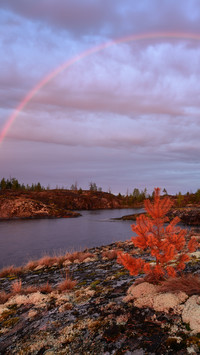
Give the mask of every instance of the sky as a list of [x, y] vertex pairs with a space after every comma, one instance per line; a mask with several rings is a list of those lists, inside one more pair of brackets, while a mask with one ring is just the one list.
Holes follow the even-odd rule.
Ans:
[[[2, 140], [0, 144], [0, 178], [16, 177], [21, 183], [30, 184], [39, 182], [45, 186], [70, 188], [76, 181], [79, 188], [88, 189], [90, 182], [94, 182], [105, 191], [111, 190], [114, 194], [130, 192], [135, 188], [146, 189], [151, 193], [154, 187], [166, 188], [170, 194], [194, 192], [200, 187], [200, 8], [199, 0], [184, 0], [180, 1], [164, 0], [37, 0], [0, 0], [0, 136]], [[35, 89], [33, 96], [27, 99], [29, 94]]]

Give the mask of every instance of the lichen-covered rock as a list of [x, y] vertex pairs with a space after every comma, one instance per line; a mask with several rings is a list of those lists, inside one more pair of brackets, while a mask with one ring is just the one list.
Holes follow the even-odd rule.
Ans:
[[49, 207], [44, 204], [45, 203], [35, 201], [30, 199], [18, 198], [14, 198], [16, 199], [8, 199], [1, 203], [0, 206], [0, 218], [11, 218], [16, 217], [20, 218], [37, 217], [45, 217], [49, 216], [51, 211]]
[[161, 294], [156, 294], [145, 296], [146, 297], [137, 298], [134, 303], [135, 306], [141, 308], [146, 307], [150, 307], [154, 309], [155, 311], [159, 311], [168, 313], [170, 311], [168, 310], [173, 310], [174, 313], [180, 313], [182, 310], [183, 306], [181, 306], [181, 302], [182, 304], [188, 297], [184, 292], [180, 292], [176, 294], [173, 294], [168, 292], [168, 293]]
[[175, 294], [169, 292], [165, 293], [158, 293], [158, 287], [146, 282], [144, 282], [136, 286], [132, 285], [128, 290], [127, 296], [124, 299], [125, 302], [130, 302], [128, 301], [134, 300], [134, 305], [139, 308], [148, 307], [152, 308], [156, 311], [169, 312], [170, 309], [173, 309], [174, 313], [181, 313], [183, 306], [181, 306], [181, 303], [185, 302], [188, 298], [187, 294], [183, 292], [179, 292]]
[[196, 333], [200, 333], [200, 296], [194, 295], [193, 296], [189, 298], [184, 306], [183, 310], [182, 315], [183, 322], [188, 323], [189, 323], [191, 329]]
[[152, 295], [157, 293], [157, 287], [154, 285], [147, 282], [143, 282], [137, 285], [134, 285], [130, 286], [127, 292], [127, 295], [132, 298], [137, 298], [142, 297], [148, 295]]

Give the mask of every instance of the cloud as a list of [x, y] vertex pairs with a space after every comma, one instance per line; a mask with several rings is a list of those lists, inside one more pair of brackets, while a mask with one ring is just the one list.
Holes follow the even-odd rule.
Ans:
[[[115, 189], [120, 191], [120, 185], [132, 186], [134, 180], [136, 184], [152, 186], [162, 184], [175, 190], [176, 186], [184, 188], [188, 182], [194, 186], [198, 185], [200, 123], [199, 118], [200, 66], [199, 40], [189, 40], [182, 38], [149, 38], [139, 41], [119, 43], [78, 61], [62, 72], [41, 89], [19, 114], [4, 141], [0, 156], [1, 172], [6, 176], [26, 177], [30, 184], [35, 176], [44, 183], [62, 184], [62, 176], [68, 177], [71, 183], [78, 179], [87, 185], [90, 180], [96, 180], [99, 185], [103, 181], [105, 187], [115, 185]], [[136, 2], [119, 0], [113, 1], [98, 0], [66, 1], [2, 0], [0, 6], [0, 59], [1, 73], [0, 96], [0, 121], [1, 127], [28, 92], [52, 71], [63, 63], [86, 50], [109, 40], [133, 34], [138, 35], [151, 32], [160, 33], [164, 31], [199, 34], [200, 14], [198, 1], [184, 1], [180, 3], [172, 1], [144, 0]]]
[[13, 11], [21, 16], [37, 22], [45, 23], [51, 26], [64, 29], [74, 35], [84, 36], [98, 35], [118, 36], [133, 33], [139, 33], [147, 31], [154, 31], [159, 28], [160, 31], [172, 30], [173, 31], [185, 31], [186, 29], [198, 32], [199, 28], [200, 11], [198, 1], [182, 1], [181, 6], [177, 2], [166, 0], [161, 1], [157, 0], [144, 0], [133, 4], [131, 0], [124, 1], [120, 0], [111, 1], [101, 0], [92, 1], [90, 0], [76, 0], [72, 2], [67, 2], [64, 0], [44, 0], [39, 2], [22, 0], [1, 0], [1, 7]]

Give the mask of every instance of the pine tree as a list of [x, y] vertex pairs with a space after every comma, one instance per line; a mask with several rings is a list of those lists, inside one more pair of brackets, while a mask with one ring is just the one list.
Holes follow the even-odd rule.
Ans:
[[118, 252], [118, 262], [124, 265], [124, 267], [128, 269], [131, 275], [137, 275], [142, 272], [148, 275], [150, 280], [155, 281], [161, 280], [169, 276], [175, 277], [177, 272], [183, 270], [185, 267], [185, 263], [191, 258], [187, 255], [187, 251], [192, 252], [197, 249], [198, 243], [193, 236], [187, 244], [185, 238], [187, 231], [176, 226], [180, 219], [176, 216], [165, 228], [164, 224], [169, 221], [166, 215], [173, 204], [169, 197], [160, 198], [160, 189], [155, 187], [154, 194], [154, 202], [151, 203], [150, 200], [145, 200], [145, 207], [148, 215], [141, 215], [135, 220], [137, 221], [136, 225], [132, 225], [132, 229], [138, 236], [131, 239], [135, 247], [137, 247], [150, 253], [155, 259], [155, 264], [153, 265], [140, 258], [135, 258], [126, 253]]

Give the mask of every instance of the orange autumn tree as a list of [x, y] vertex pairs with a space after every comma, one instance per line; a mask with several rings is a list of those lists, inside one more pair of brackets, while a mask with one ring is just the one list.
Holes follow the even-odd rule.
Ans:
[[127, 253], [118, 252], [118, 262], [128, 269], [131, 275], [137, 275], [140, 273], [144, 273], [148, 275], [149, 280], [156, 281], [162, 280], [169, 276], [175, 277], [177, 273], [185, 268], [185, 263], [191, 258], [186, 253], [195, 251], [198, 246], [198, 243], [195, 237], [190, 238], [189, 242], [187, 244], [185, 239], [187, 232], [176, 225], [181, 220], [176, 216], [167, 226], [163, 225], [168, 221], [167, 213], [173, 204], [169, 197], [165, 196], [161, 200], [160, 195], [160, 189], [155, 187], [154, 194], [154, 202], [151, 204], [150, 200], [145, 200], [145, 208], [148, 214], [149, 215], [141, 215], [136, 218], [136, 225], [131, 225], [132, 229], [138, 236], [131, 239], [135, 247], [137, 247], [150, 253], [155, 259], [155, 264], [147, 262], [140, 258], [135, 258]]

